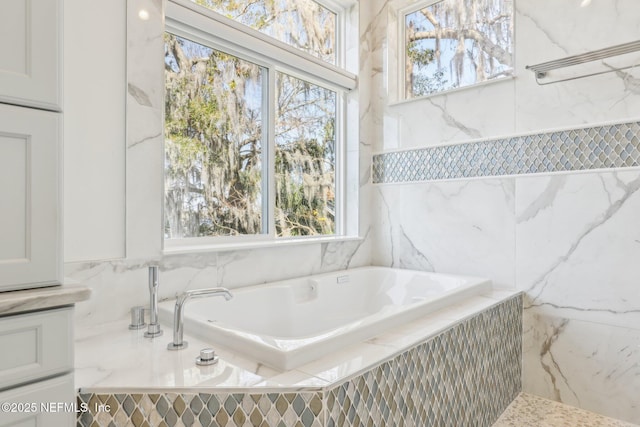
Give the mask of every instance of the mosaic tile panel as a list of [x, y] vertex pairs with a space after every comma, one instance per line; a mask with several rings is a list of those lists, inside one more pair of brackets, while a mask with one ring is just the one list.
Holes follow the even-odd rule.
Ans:
[[482, 313], [446, 331], [433, 339], [422, 344], [371, 370], [328, 391], [325, 396], [327, 407], [327, 427], [389, 426], [444, 427], [472, 426], [476, 427], [491, 426], [521, 391], [522, 311], [522, 297], [517, 297]]
[[[83, 402], [88, 404], [89, 411], [78, 415], [77, 427], [172, 427], [176, 426], [211, 427], [320, 427], [325, 426], [321, 391], [312, 393], [222, 394], [177, 394], [173, 393], [157, 394], [79, 394], [78, 399], [79, 408]], [[100, 405], [108, 405], [109, 410], [97, 410]]]
[[373, 183], [385, 183], [414, 182], [447, 179], [492, 176], [496, 176], [615, 168], [640, 166], [640, 122], [611, 125], [521, 136], [509, 138], [379, 154], [373, 156]]
[[178, 426], [211, 427], [355, 427], [404, 426], [427, 427], [491, 426], [521, 391], [522, 329], [522, 296], [517, 296], [460, 323], [429, 340], [375, 367], [363, 374], [328, 389], [295, 393], [224, 393], [100, 394], [90, 393], [78, 395], [78, 406], [88, 405], [89, 411], [78, 415], [77, 427], [171, 427]]

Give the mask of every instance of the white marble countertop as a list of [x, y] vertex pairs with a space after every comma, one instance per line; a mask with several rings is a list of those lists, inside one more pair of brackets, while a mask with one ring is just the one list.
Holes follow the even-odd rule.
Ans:
[[54, 286], [22, 290], [9, 291], [0, 293], [0, 315], [12, 314], [29, 311], [38, 310], [59, 306], [67, 305], [86, 300], [90, 297], [91, 292], [89, 288], [82, 286], [64, 286]]
[[499, 290], [466, 300], [394, 329], [389, 330], [377, 337], [345, 348], [338, 352], [288, 372], [279, 372], [226, 349], [214, 346], [221, 360], [215, 365], [201, 368], [194, 363], [200, 349], [213, 346], [191, 336], [185, 330], [185, 338], [189, 343], [187, 350], [169, 351], [166, 347], [172, 336], [171, 326], [163, 325], [164, 335], [153, 339], [143, 338], [144, 329], [128, 331], [129, 318], [105, 324], [91, 326], [80, 324], [76, 326], [75, 367], [75, 386], [85, 392], [199, 392], [209, 389], [243, 391], [259, 389], [260, 392], [318, 390], [357, 375], [380, 362], [388, 359], [467, 318], [481, 311], [518, 294], [518, 292]]
[[492, 427], [564, 427], [568, 426], [575, 427], [638, 427], [637, 425], [610, 418], [581, 409], [525, 393], [521, 393], [510, 405]]

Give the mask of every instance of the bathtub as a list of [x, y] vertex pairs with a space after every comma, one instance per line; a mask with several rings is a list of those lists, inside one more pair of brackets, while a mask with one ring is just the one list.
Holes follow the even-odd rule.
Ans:
[[[369, 339], [388, 329], [419, 318], [429, 313], [467, 298], [491, 290], [491, 282], [487, 279], [378, 267], [363, 267], [349, 270], [233, 289], [234, 298], [228, 302], [221, 298], [198, 299], [187, 302], [185, 310], [185, 333], [200, 338], [214, 347], [221, 346], [279, 370], [291, 370], [351, 344]], [[172, 325], [174, 301], [159, 303], [160, 320], [167, 325]]]

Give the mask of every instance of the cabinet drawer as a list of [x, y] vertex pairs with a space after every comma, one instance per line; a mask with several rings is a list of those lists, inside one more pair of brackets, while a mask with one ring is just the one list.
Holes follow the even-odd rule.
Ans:
[[71, 374], [5, 391], [0, 393], [0, 403], [2, 407], [0, 411], [0, 427], [74, 427], [76, 418], [76, 403], [73, 380], [73, 376]]
[[73, 370], [73, 350], [72, 307], [52, 310], [4, 317], [0, 318], [0, 384], [0, 390], [14, 385]]

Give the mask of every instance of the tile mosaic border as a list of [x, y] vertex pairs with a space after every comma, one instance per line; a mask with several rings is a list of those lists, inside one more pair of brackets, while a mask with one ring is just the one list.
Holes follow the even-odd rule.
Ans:
[[363, 374], [331, 389], [325, 395], [328, 427], [399, 426], [463, 426], [490, 427], [521, 391], [522, 323], [522, 296], [518, 296], [483, 312]]
[[89, 411], [78, 414], [77, 427], [110, 427], [131, 426], [140, 427], [209, 426], [232, 427], [242, 426], [263, 427], [317, 427], [412, 426], [465, 426], [490, 427], [521, 391], [522, 329], [522, 295], [519, 294], [451, 327], [440, 334], [378, 365], [365, 373], [323, 390], [299, 392], [273, 393], [79, 393], [78, 406], [88, 405]]
[[373, 156], [373, 184], [429, 181], [434, 180], [557, 172], [616, 168], [640, 166], [640, 122], [626, 123], [527, 135], [501, 139], [378, 154]]

